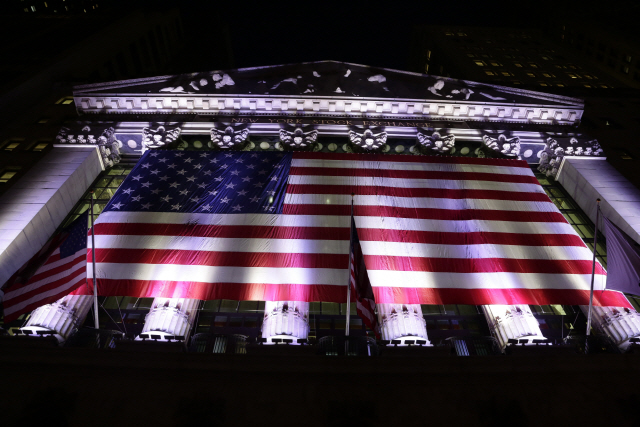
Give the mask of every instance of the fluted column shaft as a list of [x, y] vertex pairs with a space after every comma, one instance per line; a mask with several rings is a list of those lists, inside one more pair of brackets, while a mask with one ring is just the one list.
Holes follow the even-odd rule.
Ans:
[[[598, 330], [606, 335], [613, 340], [618, 347], [624, 350], [630, 345], [629, 340], [640, 336], [640, 313], [633, 309], [618, 307], [607, 307], [593, 306], [592, 315], [592, 325]], [[588, 317], [588, 306], [581, 306], [583, 313]]]
[[150, 312], [146, 316], [142, 333], [152, 333], [155, 335], [160, 335], [163, 339], [167, 336], [181, 336], [187, 338], [191, 330], [199, 306], [200, 300], [183, 298], [155, 298], [152, 304]]
[[531, 342], [534, 339], [546, 339], [541, 332], [538, 321], [533, 315], [528, 305], [484, 305], [482, 308], [493, 336], [498, 340], [501, 348], [505, 348], [509, 339], [527, 339]]
[[93, 302], [93, 296], [77, 295], [68, 295], [53, 303], [44, 305], [33, 311], [26, 324], [21, 330], [29, 330], [34, 332], [41, 331], [53, 331], [55, 336], [59, 342], [63, 342], [67, 340], [71, 334], [83, 324]]
[[426, 323], [423, 316], [420, 304], [395, 304], [386, 303], [382, 304], [377, 304], [378, 316], [381, 332], [382, 340], [398, 340], [402, 341], [419, 339], [427, 341], [427, 345], [431, 345], [427, 337]]
[[309, 331], [309, 303], [297, 301], [265, 301], [265, 307], [264, 318], [262, 328], [262, 335], [269, 343], [274, 338], [286, 338], [293, 339], [294, 344], [299, 339], [307, 339]]

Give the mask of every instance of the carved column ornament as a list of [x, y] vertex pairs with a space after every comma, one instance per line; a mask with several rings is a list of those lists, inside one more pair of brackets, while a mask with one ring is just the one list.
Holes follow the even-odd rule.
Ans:
[[405, 340], [414, 340], [418, 339], [427, 341], [426, 345], [431, 345], [427, 337], [426, 323], [423, 316], [420, 304], [401, 304], [379, 303], [377, 307], [382, 339], [385, 340], [400, 340], [403, 345]]
[[154, 129], [147, 127], [143, 128], [142, 133], [142, 150], [143, 154], [147, 150], [160, 148], [172, 143], [180, 138], [181, 128], [177, 127], [169, 129], [165, 126], [161, 125]]
[[544, 149], [539, 153], [540, 161], [538, 170], [550, 177], [555, 177], [565, 156], [593, 156], [598, 157], [603, 155], [603, 150], [597, 140], [581, 141], [574, 137], [567, 140], [562, 138], [556, 139], [549, 137], [546, 141]]
[[362, 133], [352, 130], [349, 131], [349, 137], [352, 145], [362, 150], [370, 152], [373, 151], [380, 151], [387, 141], [387, 133], [385, 132], [374, 133], [372, 129], [364, 129]]
[[210, 130], [212, 147], [225, 150], [232, 149], [242, 149], [246, 143], [249, 135], [249, 129], [245, 127], [239, 129], [229, 125], [224, 130], [220, 130], [214, 127]]
[[508, 138], [505, 134], [501, 134], [496, 138], [489, 135], [483, 135], [482, 139], [484, 147], [495, 152], [503, 155], [509, 157], [519, 157], [521, 148], [520, 142], [520, 138], [518, 136], [510, 138]]
[[448, 134], [444, 135], [439, 132], [434, 132], [430, 135], [428, 135], [419, 129], [418, 130], [417, 136], [422, 153], [427, 154], [431, 154], [435, 153], [440, 154], [451, 154], [455, 145], [455, 134]]
[[269, 343], [274, 338], [284, 338], [293, 339], [293, 343], [296, 344], [298, 339], [304, 339], [308, 338], [309, 328], [309, 303], [297, 301], [266, 301], [265, 306], [264, 319], [262, 327], [262, 335]]
[[[617, 346], [625, 351], [630, 344], [629, 340], [632, 338], [640, 337], [640, 314], [636, 310], [622, 307], [609, 307], [593, 306], [592, 315], [592, 323], [595, 329], [606, 335], [614, 341]], [[588, 306], [580, 306], [583, 312], [586, 316], [588, 312]]]
[[482, 308], [490, 328], [492, 334], [498, 341], [502, 348], [505, 348], [509, 339], [526, 339], [531, 343], [533, 339], [546, 339], [541, 332], [538, 321], [533, 315], [528, 305], [483, 305]]
[[93, 302], [93, 297], [85, 295], [68, 295], [51, 304], [47, 304], [39, 307], [33, 311], [26, 325], [20, 329], [34, 332], [41, 331], [52, 331], [57, 340], [62, 343], [68, 339], [71, 334], [81, 327], [90, 309]]
[[306, 133], [302, 127], [298, 127], [291, 131], [284, 129], [280, 129], [280, 139], [284, 147], [293, 150], [311, 150], [315, 147], [318, 134], [318, 130], [311, 130]]
[[157, 297], [154, 300], [150, 311], [145, 318], [145, 323], [141, 333], [148, 333], [161, 336], [161, 340], [166, 340], [165, 336], [178, 337], [182, 337], [186, 340], [191, 330], [200, 301], [196, 299], [178, 298], [163, 298]]

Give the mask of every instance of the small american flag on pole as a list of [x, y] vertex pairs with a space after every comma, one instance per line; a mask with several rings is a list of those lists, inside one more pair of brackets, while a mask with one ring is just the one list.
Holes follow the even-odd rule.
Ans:
[[380, 339], [380, 330], [375, 311], [376, 305], [372, 287], [367, 272], [354, 218], [352, 214], [351, 219], [351, 242], [349, 270], [350, 270], [350, 285], [355, 296], [357, 313], [367, 327], [374, 331], [376, 338]]
[[87, 247], [87, 211], [57, 235], [36, 255], [9, 280], [3, 302], [5, 322], [9, 322], [43, 305], [54, 302], [70, 293], [86, 282]]

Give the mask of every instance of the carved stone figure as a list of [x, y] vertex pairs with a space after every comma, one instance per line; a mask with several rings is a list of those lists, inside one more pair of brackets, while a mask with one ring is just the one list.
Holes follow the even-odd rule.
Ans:
[[316, 130], [312, 130], [308, 132], [304, 132], [302, 128], [298, 127], [292, 132], [282, 129], [280, 131], [280, 139], [285, 146], [294, 149], [308, 148], [315, 144], [317, 139], [318, 131]]
[[500, 134], [497, 139], [487, 135], [483, 135], [483, 144], [488, 148], [501, 153], [507, 156], [514, 156], [516, 157], [520, 155], [520, 141], [519, 137], [507, 138], [505, 134]]
[[454, 147], [455, 143], [455, 135], [453, 134], [442, 135], [438, 132], [433, 132], [430, 136], [425, 134], [418, 131], [417, 137], [422, 147], [427, 148], [434, 150], [439, 153], [446, 154], [450, 153]]
[[249, 134], [249, 129], [245, 128], [237, 131], [232, 126], [228, 126], [223, 130], [219, 130], [215, 128], [211, 128], [211, 139], [213, 146], [221, 149], [240, 148], [244, 145]]
[[381, 149], [383, 145], [385, 145], [387, 138], [387, 132], [381, 132], [376, 134], [375, 135], [371, 129], [365, 129], [362, 134], [351, 130], [350, 129], [349, 134], [350, 140], [353, 145], [367, 151], [373, 151]]
[[181, 132], [181, 128], [177, 127], [168, 131], [164, 126], [159, 126], [156, 130], [146, 127], [142, 130], [143, 137], [142, 138], [142, 153], [149, 149], [156, 149], [162, 147], [175, 141], [180, 137]]

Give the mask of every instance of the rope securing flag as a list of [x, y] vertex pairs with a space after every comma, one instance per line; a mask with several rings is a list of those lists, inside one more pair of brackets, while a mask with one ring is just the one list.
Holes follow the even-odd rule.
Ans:
[[71, 224], [52, 239], [9, 280], [3, 302], [5, 322], [13, 321], [21, 315], [29, 312], [43, 305], [52, 303], [65, 296], [86, 282], [88, 212], [85, 212]]
[[376, 308], [375, 299], [370, 281], [367, 272], [354, 218], [351, 216], [351, 238], [350, 261], [349, 265], [350, 273], [350, 285], [355, 296], [357, 314], [363, 321], [367, 327], [374, 331], [376, 338], [380, 339], [380, 329], [375, 312]]
[[[545, 193], [526, 162], [517, 160], [376, 154], [181, 151], [157, 150], [145, 153], [96, 221], [96, 274], [100, 279], [100, 295], [120, 296], [251, 300], [344, 302], [344, 270], [348, 265], [352, 192], [357, 196], [354, 210], [363, 257], [377, 303], [446, 304], [588, 304], [593, 255]], [[597, 292], [595, 305], [628, 306], [626, 299], [617, 292]], [[76, 291], [91, 295], [93, 270], [88, 266], [88, 285]], [[603, 279], [606, 272], [598, 265], [595, 274]]]

